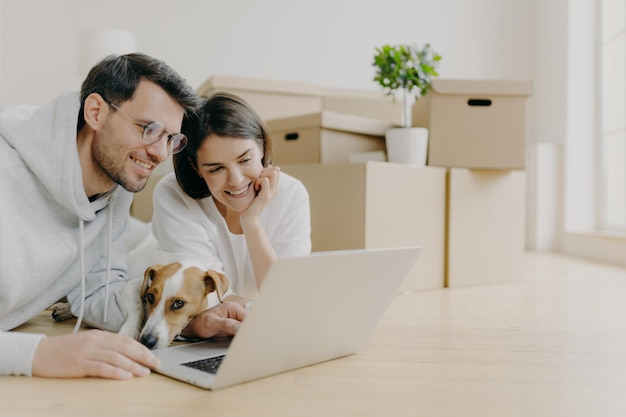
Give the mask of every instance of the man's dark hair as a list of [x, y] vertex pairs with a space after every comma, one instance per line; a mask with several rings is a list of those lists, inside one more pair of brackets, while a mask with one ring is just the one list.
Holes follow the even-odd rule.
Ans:
[[81, 130], [85, 123], [84, 114], [84, 106], [85, 100], [91, 93], [98, 93], [108, 101], [119, 104], [132, 99], [141, 80], [148, 80], [158, 85], [176, 101], [184, 109], [186, 116], [198, 109], [202, 105], [202, 100], [181, 76], [162, 61], [141, 53], [132, 53], [120, 56], [112, 55], [105, 58], [93, 67], [88, 74], [82, 85], [80, 95], [81, 107], [79, 112], [77, 129]]

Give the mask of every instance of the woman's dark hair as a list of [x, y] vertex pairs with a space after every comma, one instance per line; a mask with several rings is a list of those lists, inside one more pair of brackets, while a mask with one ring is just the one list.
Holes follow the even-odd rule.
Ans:
[[141, 79], [153, 82], [159, 86], [175, 100], [184, 109], [186, 116], [197, 110], [202, 105], [202, 100], [197, 94], [180, 75], [162, 61], [141, 53], [132, 53], [120, 56], [112, 55], [105, 58], [93, 67], [88, 74], [82, 85], [80, 95], [81, 106], [78, 118], [77, 130], [81, 130], [85, 123], [84, 114], [84, 106], [85, 100], [91, 93], [98, 93], [109, 101], [119, 104], [132, 99]]
[[211, 135], [254, 140], [263, 152], [262, 165], [266, 166], [272, 163], [272, 142], [266, 131], [263, 121], [251, 106], [238, 96], [224, 92], [219, 92], [210, 96], [198, 112], [183, 121], [181, 132], [187, 136], [188, 142], [185, 148], [180, 153], [173, 155], [174, 169], [178, 183], [185, 193], [193, 198], [204, 198], [211, 195], [209, 190], [204, 180], [198, 173], [197, 152], [202, 143]]

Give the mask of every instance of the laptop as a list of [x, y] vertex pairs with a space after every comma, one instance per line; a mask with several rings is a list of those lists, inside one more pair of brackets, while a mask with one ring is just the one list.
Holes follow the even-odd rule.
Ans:
[[257, 299], [234, 337], [178, 345], [152, 351], [162, 361], [156, 372], [207, 389], [218, 389], [353, 354], [363, 349], [388, 306], [417, 260], [421, 247], [405, 247], [382, 249], [362, 249], [320, 252], [314, 252], [305, 257], [278, 259], [272, 265], [260, 289]]

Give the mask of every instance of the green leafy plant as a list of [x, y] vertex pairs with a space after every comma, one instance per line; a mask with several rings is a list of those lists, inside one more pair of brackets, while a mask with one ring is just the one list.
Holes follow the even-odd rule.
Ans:
[[439, 75], [436, 69], [442, 56], [433, 50], [429, 43], [421, 47], [415, 44], [409, 45], [397, 45], [393, 46], [388, 44], [376, 48], [373, 64], [376, 69], [374, 80], [379, 83], [381, 87], [386, 90], [386, 94], [396, 96], [400, 91], [403, 95], [404, 103], [404, 127], [411, 127], [411, 108], [414, 101], [427, 93], [431, 86], [432, 79]]

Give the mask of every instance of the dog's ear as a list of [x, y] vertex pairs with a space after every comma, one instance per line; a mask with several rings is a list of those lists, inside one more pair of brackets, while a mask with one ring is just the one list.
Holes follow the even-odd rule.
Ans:
[[222, 298], [228, 289], [229, 285], [229, 280], [226, 275], [213, 270], [209, 270], [205, 272], [204, 278], [206, 290], [206, 294], [215, 291], [220, 302], [224, 302]]
[[162, 264], [155, 264], [146, 269], [144, 276], [143, 282], [141, 287], [140, 294], [141, 299], [144, 299], [147, 291], [151, 284], [156, 274], [163, 266]]

